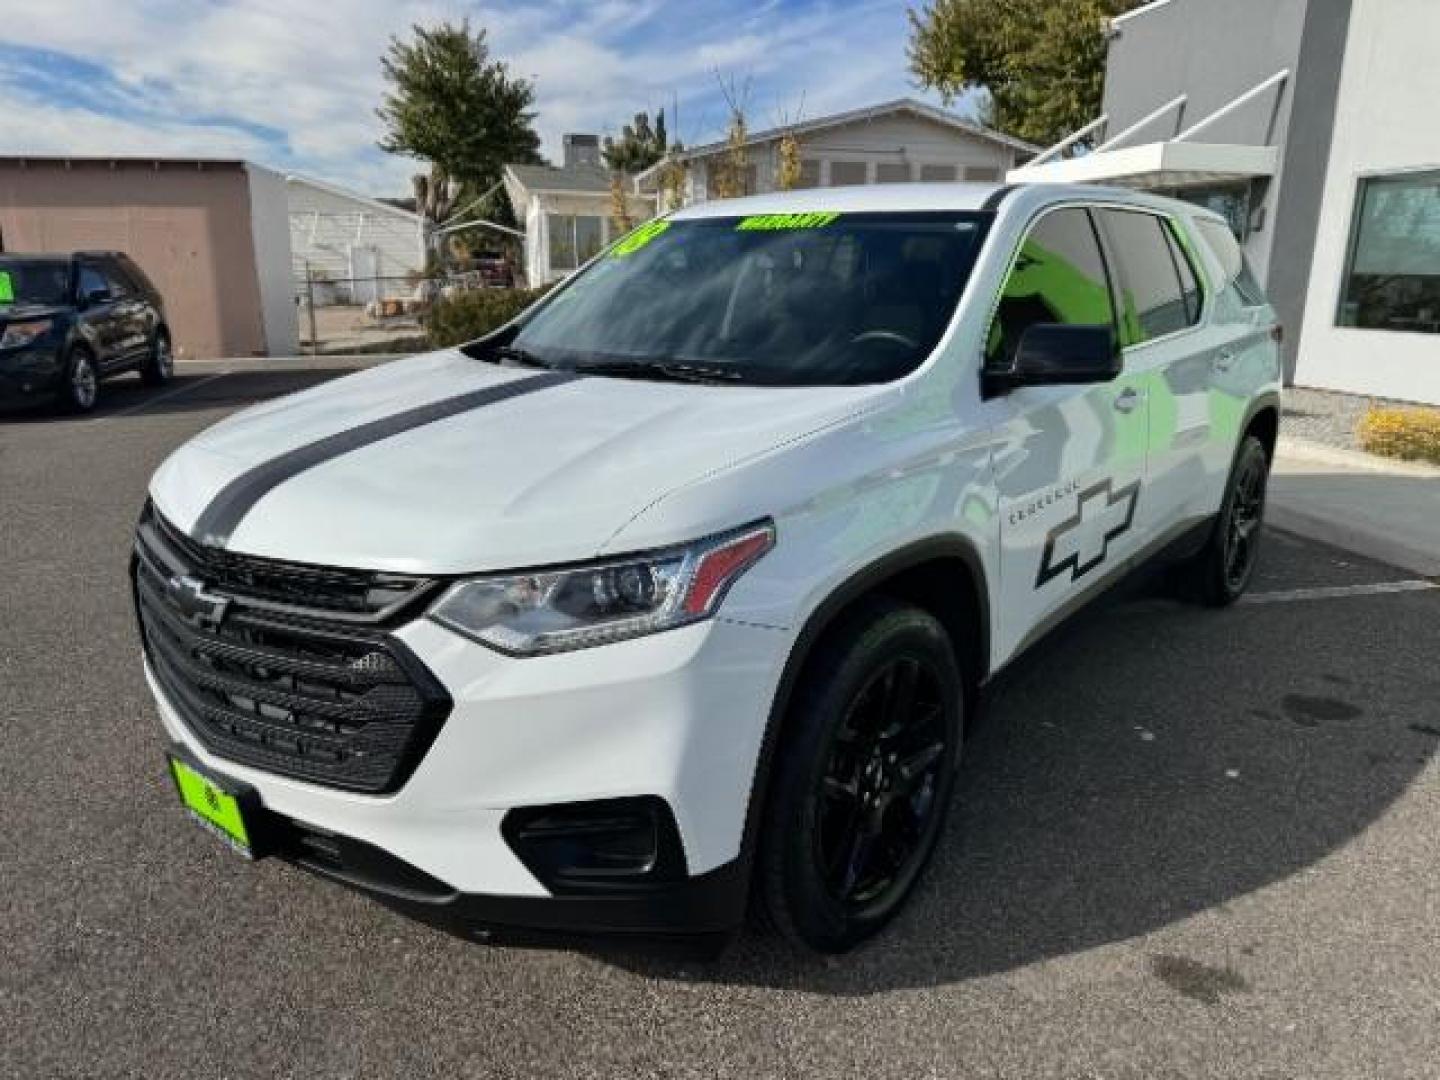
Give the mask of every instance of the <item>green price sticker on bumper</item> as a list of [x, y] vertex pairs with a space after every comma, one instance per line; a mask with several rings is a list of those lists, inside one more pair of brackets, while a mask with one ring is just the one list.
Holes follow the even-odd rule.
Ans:
[[785, 213], [754, 215], [742, 219], [737, 226], [737, 231], [782, 231], [823, 228], [841, 217], [838, 212], [807, 212], [805, 213]]
[[0, 303], [13, 303], [14, 299], [14, 294], [12, 278], [8, 271], [0, 271]]

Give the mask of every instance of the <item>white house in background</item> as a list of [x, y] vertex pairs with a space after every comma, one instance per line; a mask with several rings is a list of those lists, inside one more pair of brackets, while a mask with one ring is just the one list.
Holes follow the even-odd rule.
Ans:
[[[802, 188], [901, 182], [997, 181], [1037, 151], [1034, 145], [999, 133], [940, 108], [907, 98], [754, 133], [747, 141], [746, 195], [774, 191], [781, 139], [787, 132], [794, 135], [800, 147]], [[695, 147], [677, 156], [686, 171], [681, 200], [686, 206], [713, 197], [716, 174], [728, 149], [723, 141]], [[649, 195], [657, 192], [660, 165], [639, 174], [636, 188]]]
[[286, 177], [293, 273], [297, 290], [302, 288], [308, 272], [312, 280], [327, 283], [316, 286], [316, 306], [338, 303], [362, 304], [384, 296], [408, 295], [414, 287], [409, 278], [424, 271], [425, 262], [425, 237], [421, 215], [309, 177], [291, 175]]
[[[525, 233], [524, 275], [532, 287], [562, 279], [620, 235], [621, 227], [612, 221], [614, 206], [610, 173], [601, 163], [598, 137], [592, 134], [565, 134], [563, 166], [509, 164], [504, 167], [503, 179], [507, 195]], [[627, 192], [628, 213], [635, 224], [655, 215], [655, 198]]]

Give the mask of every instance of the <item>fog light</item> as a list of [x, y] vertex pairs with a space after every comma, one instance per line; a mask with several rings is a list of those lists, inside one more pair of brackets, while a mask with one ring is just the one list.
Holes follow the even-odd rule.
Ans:
[[686, 873], [683, 851], [673, 815], [665, 801], [653, 795], [539, 807], [520, 808], [509, 812], [502, 823], [502, 835], [521, 862], [554, 894], [602, 892], [684, 880]]

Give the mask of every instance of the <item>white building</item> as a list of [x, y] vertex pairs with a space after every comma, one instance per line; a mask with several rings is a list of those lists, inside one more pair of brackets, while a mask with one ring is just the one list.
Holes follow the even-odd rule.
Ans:
[[307, 272], [312, 280], [324, 283], [316, 287], [316, 306], [332, 303], [362, 304], [384, 296], [408, 295], [413, 289], [413, 278], [425, 268], [425, 240], [422, 217], [418, 214], [309, 177], [291, 175], [286, 178], [293, 277], [297, 290], [303, 288]]
[[[563, 166], [509, 164], [503, 168], [503, 180], [510, 203], [524, 230], [524, 275], [531, 288], [563, 279], [625, 231], [624, 225], [614, 221], [615, 201], [612, 192], [612, 175], [601, 163], [598, 137], [585, 134], [565, 134]], [[632, 225], [655, 215], [655, 198], [628, 191], [625, 198]]]
[[[774, 190], [780, 140], [788, 131], [801, 146], [801, 187], [923, 181], [995, 181], [1036, 148], [919, 101], [905, 99], [801, 123], [790, 128], [757, 132], [747, 140], [746, 195]], [[504, 171], [506, 190], [525, 231], [526, 276], [532, 286], [564, 278], [620, 234], [613, 217], [612, 174], [603, 167], [596, 135], [565, 135], [563, 167], [507, 165]], [[713, 197], [715, 172], [728, 148], [724, 143], [713, 143], [682, 152], [675, 158], [685, 170], [682, 203], [689, 204]], [[633, 223], [647, 219], [657, 212], [660, 165], [626, 181], [627, 210]]]
[[1112, 22], [1102, 115], [1071, 137], [1095, 136], [1098, 148], [1066, 158], [1068, 139], [1010, 174], [1011, 179], [1115, 183], [1178, 195], [1226, 213], [1286, 327], [1287, 376], [1296, 384], [1440, 405], [1440, 127], [1430, 114], [1440, 95], [1440, 68], [1433, 55], [1440, 38], [1440, 1], [1424, 0], [1157, 0]]
[[[1038, 148], [933, 106], [911, 99], [902, 99], [751, 134], [746, 143], [747, 163], [743, 179], [744, 195], [775, 190], [781, 140], [788, 132], [800, 146], [801, 168], [800, 188], [900, 182], [998, 181], [1016, 164], [1027, 159]], [[716, 176], [729, 149], [723, 140], [687, 150], [676, 157], [686, 170], [681, 202], [688, 205], [714, 196]], [[653, 194], [658, 186], [660, 165], [638, 175], [638, 190]]]

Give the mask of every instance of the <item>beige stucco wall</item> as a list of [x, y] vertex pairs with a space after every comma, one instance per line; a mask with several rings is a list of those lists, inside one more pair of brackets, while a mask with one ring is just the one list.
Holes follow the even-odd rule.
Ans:
[[175, 343], [183, 356], [264, 355], [267, 345], [255, 255], [247, 174], [240, 163], [65, 162], [0, 160], [0, 224], [6, 251], [65, 252], [81, 249], [123, 249], [144, 269], [162, 293]]

